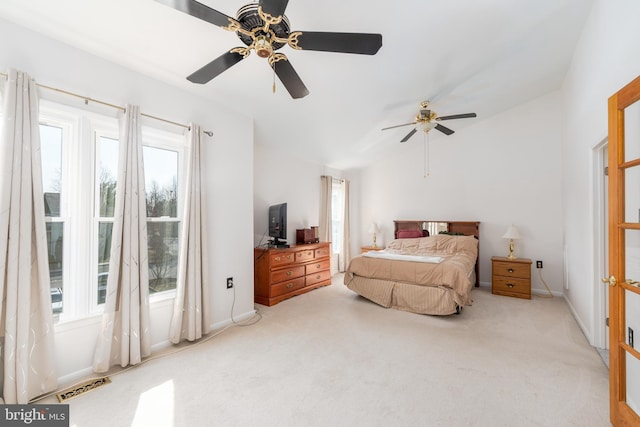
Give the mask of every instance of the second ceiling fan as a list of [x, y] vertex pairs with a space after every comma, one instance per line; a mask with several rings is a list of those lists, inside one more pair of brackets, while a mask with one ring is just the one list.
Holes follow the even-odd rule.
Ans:
[[429, 103], [428, 101], [422, 101], [419, 106], [420, 109], [413, 122], [383, 128], [382, 130], [386, 130], [404, 126], [415, 125], [417, 126], [405, 136], [400, 142], [403, 143], [407, 141], [419, 130], [427, 132], [434, 128], [439, 131], [447, 135], [452, 135], [454, 131], [438, 123], [440, 121], [446, 120], [477, 117], [476, 113], [469, 113], [444, 116], [438, 116], [436, 112], [428, 109]]
[[208, 82], [249, 55], [253, 49], [261, 58], [266, 58], [277, 76], [293, 98], [301, 98], [309, 94], [308, 90], [285, 55], [276, 51], [285, 45], [297, 50], [309, 50], [374, 55], [382, 45], [382, 36], [378, 34], [295, 31], [291, 32], [288, 18], [284, 14], [289, 0], [261, 0], [257, 3], [247, 4], [239, 9], [235, 19], [194, 0], [155, 0], [229, 31], [235, 32], [245, 46], [231, 49], [199, 69], [187, 77], [190, 82], [203, 84]]

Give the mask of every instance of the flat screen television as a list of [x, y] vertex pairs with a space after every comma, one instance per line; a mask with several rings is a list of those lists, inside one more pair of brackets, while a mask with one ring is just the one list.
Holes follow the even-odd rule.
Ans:
[[273, 247], [290, 247], [286, 242], [287, 236], [287, 203], [282, 203], [280, 204], [269, 206], [269, 225], [268, 234], [273, 239], [269, 241], [269, 245]]

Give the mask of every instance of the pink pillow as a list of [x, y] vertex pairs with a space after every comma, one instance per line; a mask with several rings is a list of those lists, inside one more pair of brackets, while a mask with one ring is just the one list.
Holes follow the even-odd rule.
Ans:
[[397, 237], [398, 239], [409, 238], [419, 238], [423, 237], [423, 231], [421, 230], [399, 230], [397, 233]]

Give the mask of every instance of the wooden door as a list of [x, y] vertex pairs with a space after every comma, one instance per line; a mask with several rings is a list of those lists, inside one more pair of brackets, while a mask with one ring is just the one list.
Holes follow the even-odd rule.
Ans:
[[[640, 76], [609, 98], [609, 271], [610, 277], [603, 280], [609, 283], [609, 306], [610, 326], [609, 335], [610, 357], [610, 413], [611, 421], [614, 426], [640, 426], [640, 289], [637, 284], [640, 280], [640, 101]], [[635, 335], [632, 343], [631, 330]]]

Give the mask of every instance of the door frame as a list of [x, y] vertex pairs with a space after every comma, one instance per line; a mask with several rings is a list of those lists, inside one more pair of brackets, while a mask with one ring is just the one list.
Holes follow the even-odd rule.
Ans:
[[594, 226], [595, 230], [594, 237], [594, 270], [596, 283], [594, 287], [594, 317], [594, 329], [592, 346], [602, 349], [609, 349], [609, 343], [608, 328], [605, 323], [608, 316], [608, 289], [602, 285], [599, 279], [608, 275], [608, 182], [603, 169], [607, 164], [608, 138], [605, 138], [594, 147], [594, 159], [593, 163], [594, 177]]
[[609, 351], [610, 355], [610, 421], [616, 427], [640, 425], [640, 414], [636, 413], [627, 403], [626, 357], [629, 353], [640, 359], [639, 353], [626, 343], [625, 330], [626, 317], [625, 291], [637, 292], [632, 286], [626, 283], [626, 257], [625, 234], [627, 230], [640, 230], [640, 223], [625, 222], [625, 173], [627, 169], [640, 166], [640, 159], [625, 160], [625, 109], [640, 101], [640, 75], [608, 99], [609, 186], [609, 277], [604, 280], [609, 283], [610, 345]]

